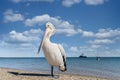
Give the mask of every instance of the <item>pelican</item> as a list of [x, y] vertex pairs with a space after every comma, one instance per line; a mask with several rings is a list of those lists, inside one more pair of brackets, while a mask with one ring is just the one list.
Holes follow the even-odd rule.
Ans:
[[66, 65], [66, 57], [64, 47], [63, 49], [62, 45], [54, 43], [53, 44], [50, 40], [50, 38], [55, 32], [55, 28], [53, 24], [49, 22], [47, 23], [46, 24], [46, 29], [43, 37], [38, 50], [38, 55], [41, 49], [42, 48], [44, 52], [45, 57], [47, 61], [51, 66], [51, 76], [53, 77], [54, 76], [53, 73], [53, 66], [55, 66], [59, 68], [59, 70], [61, 70], [63, 72], [67, 70]]

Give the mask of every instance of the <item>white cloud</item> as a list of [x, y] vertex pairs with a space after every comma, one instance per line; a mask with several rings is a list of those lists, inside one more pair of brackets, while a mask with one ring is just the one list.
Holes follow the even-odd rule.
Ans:
[[62, 3], [63, 6], [67, 7], [71, 7], [72, 5], [77, 4], [81, 2], [81, 0], [63, 0]]
[[101, 47], [102, 45], [97, 44], [93, 44], [91, 47], [96, 49]]
[[10, 22], [23, 21], [24, 20], [24, 16], [18, 13], [14, 13], [13, 10], [9, 9], [4, 13], [4, 22]]
[[113, 29], [115, 30], [109, 29], [101, 29], [98, 31], [99, 32], [95, 34], [96, 38], [112, 38], [118, 36], [120, 36], [120, 29]]
[[71, 24], [67, 21], [63, 20], [58, 16], [56, 17], [51, 17], [51, 16], [47, 14], [43, 14], [43, 15], [33, 17], [32, 19], [26, 19], [25, 24], [27, 26], [33, 26], [38, 25], [42, 25], [49, 21], [50, 22], [51, 22], [58, 28], [65, 28], [65, 29], [69, 28], [73, 28], [75, 26]]
[[109, 44], [114, 43], [114, 41], [109, 39], [96, 39], [93, 41], [89, 41], [89, 43], [94, 44]]
[[[98, 5], [103, 4], [107, 1], [109, 0], [61, 0], [63, 6], [68, 7], [70, 7], [76, 4], [80, 4], [82, 1], [87, 5]], [[20, 3], [21, 2], [26, 3], [30, 3], [25, 5], [28, 5], [32, 2], [47, 2], [51, 3], [57, 0], [10, 0], [14, 3]]]
[[7, 57], [7, 56], [10, 57], [36, 57], [43, 56], [43, 54], [41, 55], [37, 55], [38, 45], [39, 47], [40, 40], [43, 34], [43, 31], [40, 29], [29, 29], [31, 30], [27, 30], [22, 32], [18, 32], [14, 30], [10, 31], [8, 34], [4, 34], [0, 41], [0, 51], [3, 53], [5, 53], [0, 55], [0, 56]]
[[120, 29], [119, 28], [117, 29], [99, 29], [98, 32], [94, 33], [90, 31], [86, 31], [82, 30], [82, 36], [87, 37], [91, 38], [89, 37], [91, 37], [92, 40], [89, 40], [86, 42], [90, 43], [93, 48], [97, 48], [102, 47], [106, 45], [115, 43], [120, 40]]
[[16, 3], [23, 2], [53, 2], [55, 0], [12, 0], [12, 2]]
[[77, 34], [82, 34], [83, 37], [87, 37], [100, 38], [100, 39], [105, 38], [111, 38], [120, 36], [120, 29], [113, 29], [115, 30], [109, 29], [99, 29], [97, 33], [95, 33], [91, 31], [87, 31], [80, 29], [75, 29], [75, 25], [72, 24], [67, 21], [61, 19], [59, 16], [55, 17], [51, 17], [51, 16], [47, 14], [43, 14], [43, 15], [33, 17], [32, 19], [26, 19], [25, 22], [26, 27], [27, 26], [31, 26], [32, 27], [33, 26], [40, 25], [40, 26], [45, 24], [45, 23], [49, 21], [50, 22], [51, 22], [55, 25], [56, 29], [56, 33], [59, 34], [65, 34], [67, 36], [71, 36]]
[[70, 51], [75, 53], [79, 51], [77, 47], [73, 46], [71, 48], [70, 46]]
[[94, 35], [94, 33], [89, 31], [83, 31], [82, 34], [82, 36], [87, 37], [93, 37]]
[[41, 25], [45, 24], [47, 22], [51, 22], [55, 25], [56, 29], [56, 33], [61, 34], [65, 34], [66, 36], [70, 36], [74, 35], [81, 32], [79, 31], [82, 29], [74, 29], [74, 25], [69, 23], [68, 21], [62, 20], [59, 16], [55, 17], [52, 17], [47, 14], [43, 14], [45, 15], [36, 16], [31, 19], [27, 19], [25, 20], [25, 24], [26, 26], [30, 26], [33, 27], [31, 26]]
[[44, 33], [40, 30], [42, 29], [30, 29], [32, 30], [21, 32], [17, 32], [14, 30], [11, 31], [11, 33], [10, 31], [8, 35], [4, 36], [4, 42], [8, 43], [9, 44], [20, 44], [21, 46], [21, 44], [25, 46], [27, 44], [28, 46], [28, 43], [36, 42], [40, 40], [39, 35], [40, 37], [40, 34]]
[[104, 4], [106, 0], [84, 0], [85, 4], [90, 5], [97, 5]]
[[[9, 56], [13, 57], [15, 56], [18, 57], [30, 57], [28, 56], [32, 57], [34, 56], [38, 57], [37, 53], [36, 55], [34, 54], [38, 52], [37, 51], [40, 41], [41, 37], [42, 34], [43, 36], [43, 31], [40, 30], [42, 29], [31, 29], [26, 31], [20, 32], [18, 32], [14, 30], [10, 31], [8, 34], [4, 35], [5, 36], [1, 39], [0, 43], [0, 47], [1, 51], [6, 55], [0, 55], [2, 56], [6, 56], [4, 57], [8, 56], [11, 57]], [[42, 56], [44, 55], [39, 55]]]
[[[62, 5], [66, 7], [70, 7], [75, 4], [77, 4], [81, 2], [81, 0], [62, 0]], [[14, 3], [27, 2], [51, 2], [49, 3], [56, 1], [54, 0], [10, 0]]]
[[21, 0], [12, 0], [12, 2], [17, 3], [21, 2]]
[[91, 31], [87, 31], [81, 30], [82, 36], [87, 37], [93, 37], [99, 39], [113, 38], [119, 39], [120, 37], [120, 29], [118, 28], [116, 29], [99, 29], [97, 33], [95, 33]]
[[83, 31], [83, 30], [79, 28], [78, 30], [77, 28], [77, 32], [82, 33]]
[[37, 16], [36, 16], [31, 19], [26, 19], [25, 24], [27, 26], [35, 26], [36, 24], [41, 25], [42, 25], [49, 21], [50, 20], [50, 16], [47, 14], [43, 14], [45, 15]]
[[61, 34], [66, 34], [66, 36], [71, 36], [77, 34], [78, 32], [73, 29], [58, 29], [57, 28], [56, 33]]

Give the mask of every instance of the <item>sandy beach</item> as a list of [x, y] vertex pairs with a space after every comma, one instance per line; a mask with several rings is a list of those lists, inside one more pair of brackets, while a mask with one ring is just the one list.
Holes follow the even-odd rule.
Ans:
[[[52, 78], [49, 73], [45, 73], [41, 72], [37, 73], [39, 72], [22, 71], [23, 70], [10, 69], [4, 68], [0, 68], [0, 80], [111, 80], [109, 79], [101, 78], [89, 76], [84, 76], [76, 75], [64, 74], [60, 74], [60, 77], [58, 78], [54, 78], [56, 77]], [[57, 75], [56, 73], [55, 75]]]

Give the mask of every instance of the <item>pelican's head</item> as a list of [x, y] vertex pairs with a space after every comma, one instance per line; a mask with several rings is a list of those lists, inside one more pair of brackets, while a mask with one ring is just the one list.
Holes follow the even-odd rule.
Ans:
[[39, 54], [41, 47], [42, 49], [43, 44], [46, 39], [47, 38], [51, 38], [49, 37], [55, 33], [55, 28], [53, 24], [49, 22], [47, 23], [46, 24], [46, 29], [43, 37], [39, 47], [38, 52]]
[[49, 22], [47, 23], [46, 24], [46, 31], [48, 32], [48, 36], [49, 34], [50, 36], [54, 34], [55, 32], [55, 28], [53, 24]]

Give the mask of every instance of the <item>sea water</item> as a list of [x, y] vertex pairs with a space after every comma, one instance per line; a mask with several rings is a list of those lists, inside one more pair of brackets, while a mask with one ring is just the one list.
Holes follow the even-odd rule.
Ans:
[[[106, 77], [120, 79], [120, 58], [118, 57], [112, 57], [106, 58], [108, 57], [100, 58], [100, 60], [95, 60], [97, 59], [92, 57], [90, 58], [79, 58], [73, 57], [75, 58], [67, 58], [67, 71], [64, 73], [73, 74], [84, 75], [91, 76], [102, 77]], [[45, 58], [0, 58], [0, 67], [5, 68], [11, 68], [23, 70], [33, 71], [40, 72], [38, 71], [43, 72], [50, 72], [51, 68], [49, 64], [47, 62]], [[59, 69], [55, 68], [55, 72], [58, 72], [58, 70]]]

